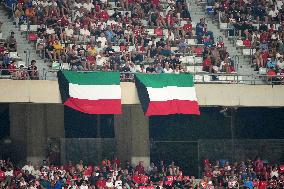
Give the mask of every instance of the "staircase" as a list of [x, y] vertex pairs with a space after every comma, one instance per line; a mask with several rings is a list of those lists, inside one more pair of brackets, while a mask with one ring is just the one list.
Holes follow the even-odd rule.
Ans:
[[[250, 58], [245, 58], [242, 54], [242, 52], [235, 47], [234, 46], [225, 35], [219, 28], [219, 23], [213, 23], [213, 21], [210, 16], [207, 15], [204, 9], [204, 5], [200, 5], [194, 0], [187, 0], [189, 6], [189, 10], [191, 14], [192, 22], [197, 23], [199, 22], [201, 18], [205, 18], [206, 20], [207, 28], [214, 33], [214, 40], [216, 43], [218, 37], [222, 38], [226, 48], [230, 55], [230, 57], [234, 57], [235, 56], [240, 58], [237, 59], [237, 70], [238, 74], [243, 75], [256, 75], [256, 74], [251, 66], [250, 62]], [[250, 79], [252, 79], [251, 76]]]
[[[35, 47], [33, 43], [29, 43], [27, 39], [25, 34], [21, 34], [21, 33], [18, 27], [17, 29], [14, 24], [12, 19], [8, 19], [8, 17], [6, 9], [2, 4], [0, 7], [0, 21], [3, 23], [2, 28], [3, 38], [6, 39], [10, 34], [12, 30], [15, 34], [15, 36], [17, 43], [17, 52], [22, 61], [25, 62], [27, 68], [30, 64], [31, 60], [36, 60], [36, 65], [38, 69], [39, 73], [40, 79], [44, 79], [46, 74], [45, 74], [43, 70], [48, 70], [49, 68], [45, 62], [39, 56], [36, 52]], [[47, 77], [53, 79], [56, 74], [52, 73], [47, 73]]]

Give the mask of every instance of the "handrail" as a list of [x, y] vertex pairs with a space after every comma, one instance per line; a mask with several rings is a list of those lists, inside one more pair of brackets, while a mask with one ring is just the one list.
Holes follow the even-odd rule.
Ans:
[[233, 58], [235, 71], [238, 72], [239, 66], [239, 56], [238, 55], [234, 55]]
[[[274, 76], [262, 75], [244, 74], [232, 73], [207, 73], [203, 72], [197, 73], [191, 73], [187, 72], [183, 74], [192, 74], [194, 79], [195, 83], [208, 83], [215, 84], [217, 83], [246, 84], [254, 85], [265, 84], [273, 85], [278, 84], [284, 84], [284, 75], [278, 75]], [[132, 75], [126, 80], [132, 82], [134, 81], [133, 72], [120, 72], [120, 74], [127, 74]], [[44, 78], [42, 79], [48, 79], [47, 75], [48, 71], [53, 73], [58, 71], [60, 70], [50, 69], [48, 70], [44, 70]], [[90, 72], [88, 73], [96, 72], [100, 72], [102, 71], [95, 70], [93, 71], [76, 71], [79, 72]], [[111, 72], [115, 72], [113, 71], [108, 71]], [[210, 78], [210, 80], [207, 79]]]

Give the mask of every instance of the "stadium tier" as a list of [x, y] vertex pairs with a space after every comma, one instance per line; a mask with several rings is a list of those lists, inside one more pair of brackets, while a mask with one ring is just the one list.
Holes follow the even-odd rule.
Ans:
[[284, 28], [284, 0], [92, 0], [0, 0], [0, 188], [11, 189], [191, 189], [284, 189], [284, 99]]

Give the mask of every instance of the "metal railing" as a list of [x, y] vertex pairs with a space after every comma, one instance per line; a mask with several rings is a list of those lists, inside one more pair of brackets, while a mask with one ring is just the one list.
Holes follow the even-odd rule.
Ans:
[[[207, 73], [203, 72], [195, 73], [186, 72], [180, 74], [192, 74], [194, 79], [195, 84], [196, 83], [201, 83], [224, 84], [238, 84], [259, 85], [275, 85], [284, 84], [284, 75], [277, 75], [273, 76], [265, 75], [259, 75], [261, 74], [255, 75], [251, 74], [251, 75], [247, 74], [229, 73]], [[120, 72], [121, 76], [121, 81], [128, 82], [134, 82], [134, 74], [136, 73], [128, 72]], [[50, 78], [47, 73], [57, 73], [59, 70], [50, 69], [48, 70], [43, 69], [43, 80], [49, 80]], [[76, 71], [79, 72], [101, 72], [98, 70], [96, 71]]]

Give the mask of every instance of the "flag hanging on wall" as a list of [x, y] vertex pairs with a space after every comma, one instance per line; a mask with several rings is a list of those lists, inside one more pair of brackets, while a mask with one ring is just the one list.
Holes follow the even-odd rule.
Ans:
[[84, 113], [93, 114], [122, 114], [120, 79], [120, 73], [116, 72], [84, 72], [62, 71], [58, 71], [58, 77], [59, 87], [61, 95], [62, 101], [65, 105], [76, 110], [80, 111]]
[[135, 74], [135, 81], [138, 93], [139, 98], [143, 109], [146, 116], [157, 115], [183, 114], [191, 114], [200, 115], [199, 106], [197, 100], [196, 93], [193, 80], [193, 76], [189, 74]]

